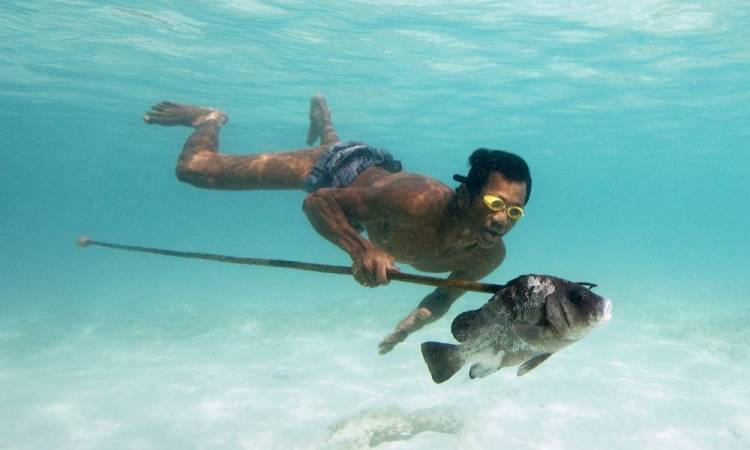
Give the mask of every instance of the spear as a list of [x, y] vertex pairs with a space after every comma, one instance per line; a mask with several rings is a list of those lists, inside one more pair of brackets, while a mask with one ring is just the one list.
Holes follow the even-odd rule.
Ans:
[[[352, 267], [302, 262], [296, 261], [247, 257], [240, 257], [217, 254], [181, 251], [166, 249], [119, 244], [93, 240], [89, 236], [78, 237], [76, 243], [81, 247], [96, 246], [122, 250], [185, 258], [206, 260], [227, 263], [285, 268], [335, 274], [352, 275]], [[409, 283], [478, 292], [495, 293], [504, 287], [503, 285], [490, 284], [467, 280], [447, 279], [421, 275], [404, 273], [397, 271], [389, 270], [387, 273], [388, 279]]]

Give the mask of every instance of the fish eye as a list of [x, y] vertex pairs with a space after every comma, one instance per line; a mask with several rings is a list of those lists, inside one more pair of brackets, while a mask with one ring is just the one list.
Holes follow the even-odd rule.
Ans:
[[573, 290], [575, 291], [570, 292], [569, 296], [569, 300], [574, 303], [579, 303], [581, 300], [581, 293], [577, 290]]

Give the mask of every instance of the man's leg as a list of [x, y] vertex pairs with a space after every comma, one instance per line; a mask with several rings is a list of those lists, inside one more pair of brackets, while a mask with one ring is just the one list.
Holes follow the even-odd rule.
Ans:
[[310, 120], [306, 144], [313, 145], [319, 137], [321, 146], [332, 146], [340, 141], [332, 124], [331, 117], [331, 111], [322, 95], [317, 94], [311, 98], [310, 112], [309, 114]]
[[227, 121], [227, 115], [216, 109], [199, 107], [162, 101], [143, 116], [146, 123], [167, 126], [188, 126], [196, 128], [184, 145], [177, 164], [176, 173], [180, 180], [202, 188], [243, 190], [250, 189], [303, 189], [307, 176], [322, 152], [338, 141], [338, 137], [332, 124], [329, 109], [323, 96], [317, 95], [311, 99], [310, 114], [310, 127], [308, 131], [308, 143], [312, 144], [319, 136], [321, 146], [307, 149], [240, 156], [218, 153], [219, 142], [218, 137], [220, 129]]

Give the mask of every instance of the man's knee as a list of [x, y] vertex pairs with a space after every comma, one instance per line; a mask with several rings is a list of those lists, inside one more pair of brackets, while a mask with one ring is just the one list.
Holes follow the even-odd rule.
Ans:
[[195, 165], [188, 161], [180, 160], [177, 165], [175, 169], [175, 174], [179, 181], [193, 184], [191, 183], [195, 180], [200, 177], [200, 172], [196, 169]]
[[187, 183], [197, 187], [212, 188], [215, 184], [215, 177], [211, 176], [201, 165], [197, 164], [191, 159], [189, 160], [180, 160], [175, 169], [175, 174], [179, 181]]

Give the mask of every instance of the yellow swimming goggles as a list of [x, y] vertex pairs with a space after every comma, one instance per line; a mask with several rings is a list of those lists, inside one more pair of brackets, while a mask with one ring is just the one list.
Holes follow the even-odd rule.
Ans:
[[522, 207], [518, 206], [513, 206], [507, 207], [505, 201], [501, 198], [489, 194], [482, 196], [482, 199], [487, 208], [494, 212], [506, 211], [506, 213], [510, 219], [516, 221], [520, 219], [524, 216], [524, 211]]

